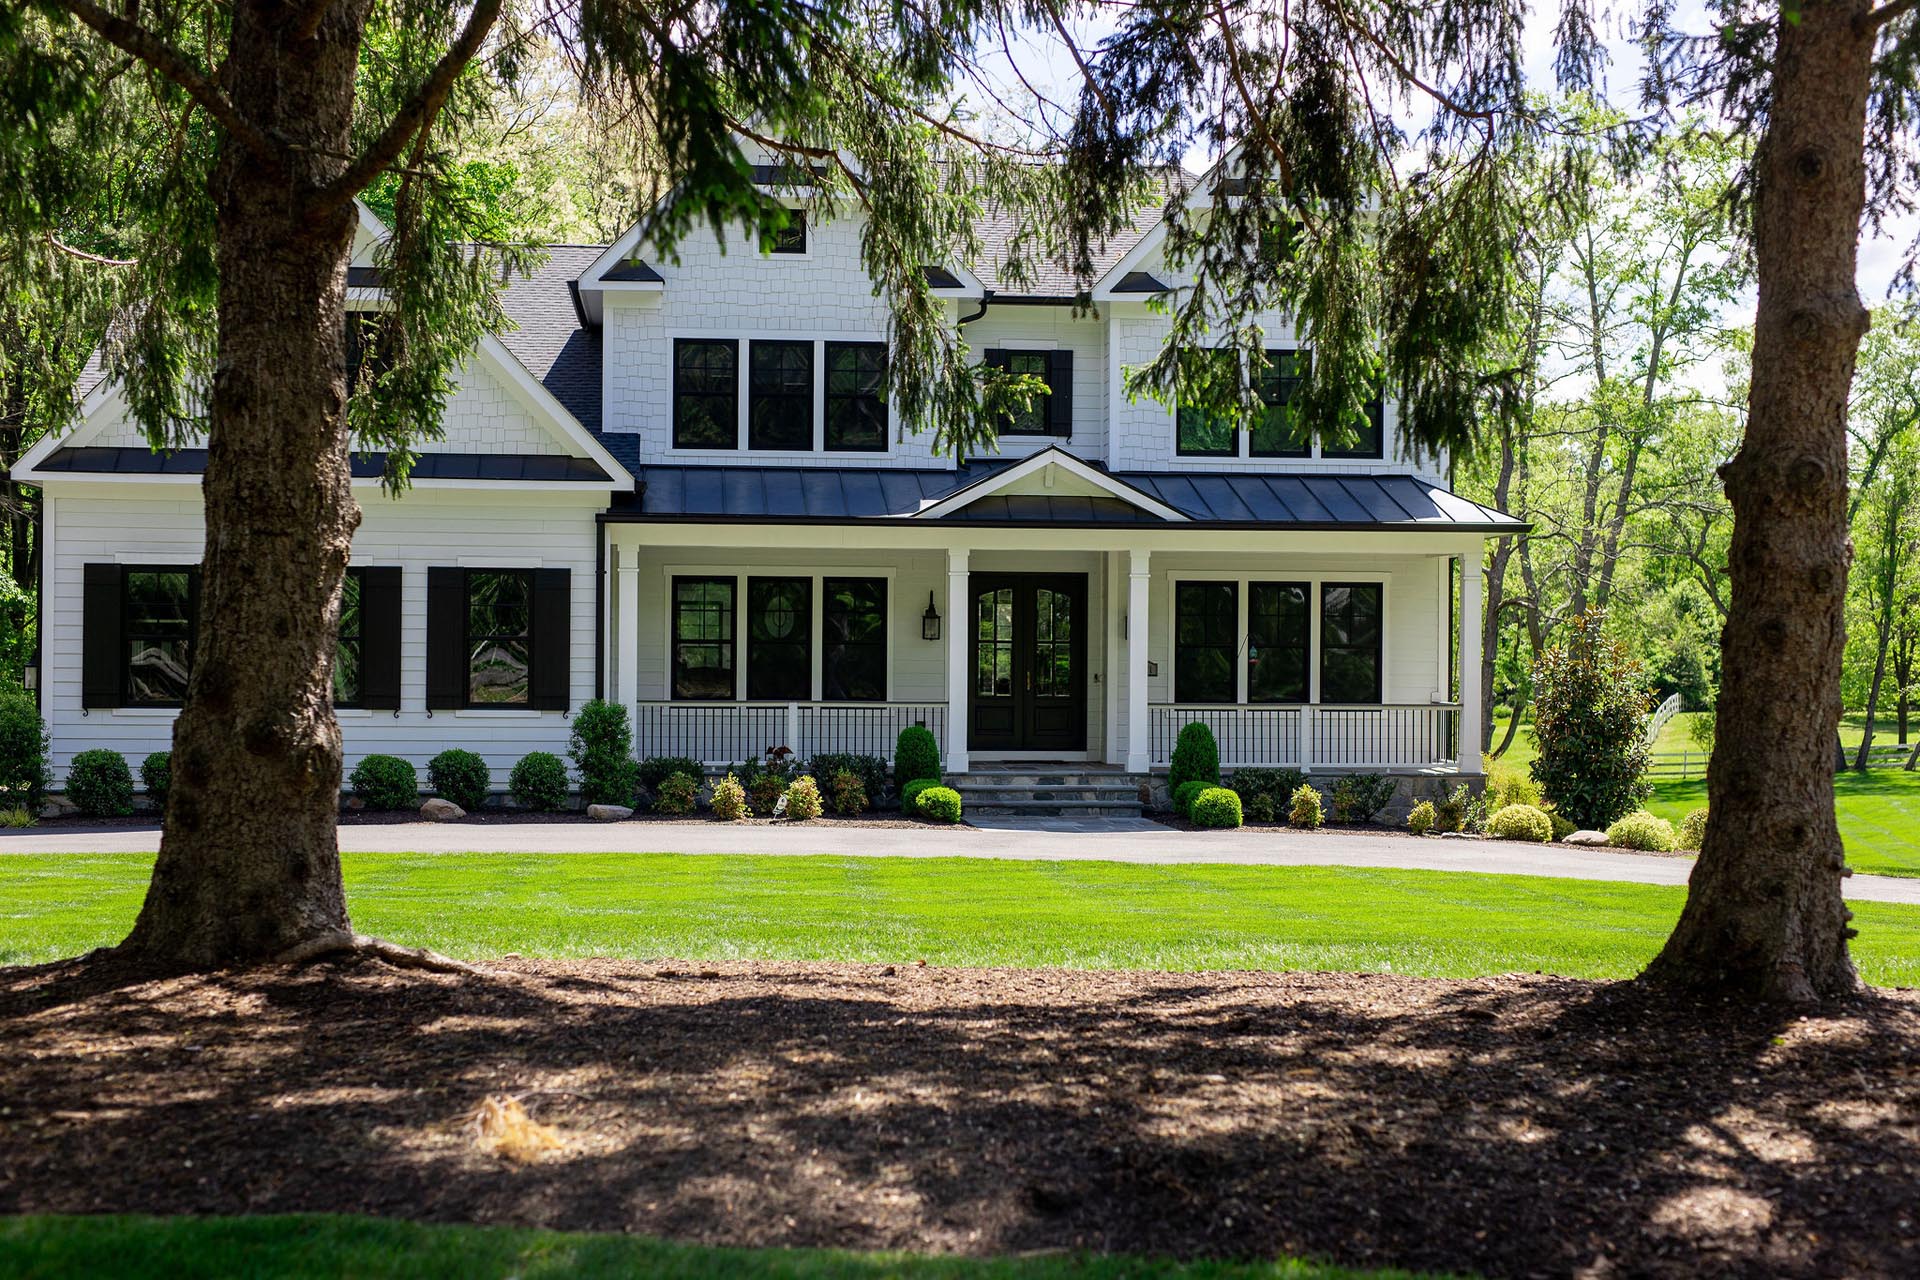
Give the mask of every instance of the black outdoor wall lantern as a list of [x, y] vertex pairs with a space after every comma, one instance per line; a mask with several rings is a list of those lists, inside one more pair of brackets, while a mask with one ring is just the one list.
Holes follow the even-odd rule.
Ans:
[[941, 635], [941, 617], [935, 606], [934, 593], [930, 589], [928, 606], [922, 618], [922, 638], [929, 641], [937, 641]]

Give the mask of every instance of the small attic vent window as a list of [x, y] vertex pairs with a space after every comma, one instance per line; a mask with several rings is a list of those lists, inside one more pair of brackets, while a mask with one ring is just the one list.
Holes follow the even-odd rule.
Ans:
[[807, 250], [807, 217], [805, 211], [792, 211], [787, 226], [775, 234], [772, 250], [774, 254], [805, 254]]

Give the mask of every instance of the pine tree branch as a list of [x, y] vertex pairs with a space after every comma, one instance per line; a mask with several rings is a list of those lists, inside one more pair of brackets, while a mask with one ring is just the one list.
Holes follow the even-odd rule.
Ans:
[[429, 127], [445, 103], [459, 74], [472, 62], [501, 13], [502, 0], [478, 0], [463, 30], [411, 99], [396, 114], [383, 132], [336, 178], [316, 195], [310, 209], [316, 215], [324, 214], [356, 196], [395, 161], [415, 136]]
[[1876, 30], [1912, 11], [1920, 4], [1920, 0], [1893, 0], [1893, 2], [1867, 12], [1855, 19], [1856, 29], [1863, 33]]
[[94, 254], [68, 245], [50, 233], [46, 233], [43, 238], [49, 247], [62, 254], [83, 261], [100, 265], [116, 267], [138, 266], [138, 260], [118, 259]]
[[248, 121], [231, 102], [191, 61], [184, 53], [146, 27], [112, 13], [88, 0], [55, 0], [63, 9], [112, 45], [140, 60], [182, 89], [258, 159], [277, 173], [284, 168], [284, 149]]

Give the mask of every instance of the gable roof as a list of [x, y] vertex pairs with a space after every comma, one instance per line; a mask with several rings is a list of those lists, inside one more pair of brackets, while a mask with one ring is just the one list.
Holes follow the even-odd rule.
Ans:
[[[1011, 497], [1047, 499], [1070, 496], [1097, 500], [1100, 510], [1111, 513], [1113, 503], [1157, 520], [1182, 523], [1190, 517], [1153, 496], [1083, 460], [1053, 443], [1025, 458], [983, 476], [926, 505], [914, 518], [935, 520], [951, 516], [980, 516], [990, 512], [1011, 511], [1022, 504], [1008, 504]], [[1051, 489], [1050, 468], [1057, 468], [1096, 491], [1092, 494], [1036, 494], [1022, 489], [1021, 482], [1043, 475]], [[973, 510], [982, 501], [991, 505]]]

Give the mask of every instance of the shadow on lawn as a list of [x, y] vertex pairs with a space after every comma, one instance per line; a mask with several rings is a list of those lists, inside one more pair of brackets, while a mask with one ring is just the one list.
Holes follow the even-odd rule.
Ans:
[[[998, 1253], [1062, 1247], [1199, 1256], [1317, 1255], [1348, 1263], [1516, 1275], [1919, 1274], [1920, 1001], [1885, 995], [1808, 1020], [1673, 1004], [1632, 988], [1527, 977], [1450, 982], [1358, 975], [1172, 975], [780, 965], [667, 966], [585, 962], [519, 964], [468, 982], [362, 967], [111, 986], [67, 966], [0, 973], [0, 1211], [269, 1212], [312, 1210], [639, 1232], [710, 1242]], [[487, 1094], [513, 1094], [568, 1138], [562, 1153], [536, 1165], [509, 1165], [479, 1150], [462, 1118]]]

